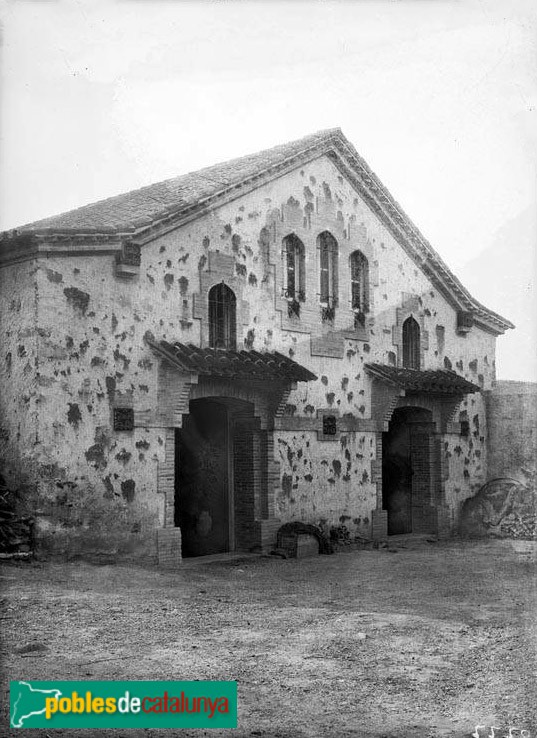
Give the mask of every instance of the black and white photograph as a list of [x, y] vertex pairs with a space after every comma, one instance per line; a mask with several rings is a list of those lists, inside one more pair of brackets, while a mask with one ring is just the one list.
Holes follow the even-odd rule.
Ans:
[[55, 737], [419, 738], [537, 738], [537, 301], [535, 292], [537, 220], [537, 6], [528, 0], [3, 0], [0, 5], [0, 736]]

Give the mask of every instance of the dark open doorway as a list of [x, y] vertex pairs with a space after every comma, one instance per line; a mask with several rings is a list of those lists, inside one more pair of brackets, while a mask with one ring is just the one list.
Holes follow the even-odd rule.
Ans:
[[259, 479], [262, 459], [256, 454], [258, 468], [254, 468], [254, 431], [258, 424], [253, 414], [253, 406], [248, 403], [224, 397], [196, 399], [190, 402], [188, 415], [183, 417], [183, 427], [176, 432], [175, 475], [175, 525], [181, 528], [183, 558], [249, 549], [253, 546], [254, 526], [254, 496], [255, 478]]
[[409, 408], [396, 409], [390, 421], [388, 432], [383, 434], [382, 478], [383, 500], [383, 507], [388, 513], [388, 534], [392, 535], [416, 532], [416, 528], [422, 528], [421, 521], [417, 521], [417, 512], [429, 498], [430, 488], [430, 450], [429, 437], [432, 426], [432, 413], [426, 409]]
[[198, 400], [190, 403], [190, 414], [183, 419], [183, 428], [176, 430], [176, 490], [175, 523], [182, 530], [182, 553], [184, 557], [204, 555], [229, 551], [229, 477], [228, 448], [229, 444], [228, 415], [226, 406], [209, 400]]

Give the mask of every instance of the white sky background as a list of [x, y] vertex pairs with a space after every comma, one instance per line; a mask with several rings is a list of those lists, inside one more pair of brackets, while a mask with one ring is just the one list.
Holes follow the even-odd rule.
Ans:
[[324, 128], [339, 126], [451, 268], [481, 302], [517, 324], [517, 329], [498, 339], [499, 378], [537, 380], [537, 303], [535, 299], [537, 118], [537, 3], [533, 0], [452, 0], [347, 1], [179, 0], [173, 1], [111, 0], [0, 0], [2, 15], [0, 151], [0, 230], [8, 229], [115, 194], [300, 137]]

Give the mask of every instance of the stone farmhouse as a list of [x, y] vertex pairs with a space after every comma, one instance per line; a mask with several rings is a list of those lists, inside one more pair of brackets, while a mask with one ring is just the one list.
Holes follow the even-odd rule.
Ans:
[[282, 523], [297, 521], [329, 529], [345, 526], [351, 536], [381, 540], [392, 534], [430, 532], [445, 537], [456, 529], [461, 505], [487, 478], [487, 422], [485, 396], [495, 382], [495, 341], [512, 323], [478, 303], [461, 284], [338, 128], [249, 156], [184, 175], [3, 233], [0, 238], [2, 323], [0, 367], [2, 388], [0, 443], [4, 477], [24, 492], [24, 505], [35, 517], [42, 551], [67, 555], [92, 553], [177, 564], [182, 558], [231, 551], [270, 551]]

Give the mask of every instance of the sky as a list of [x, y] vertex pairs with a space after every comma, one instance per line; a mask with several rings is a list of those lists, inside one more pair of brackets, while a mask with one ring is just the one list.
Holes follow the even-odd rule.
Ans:
[[537, 4], [530, 0], [170, 0], [0, 0], [1, 25], [0, 72], [0, 231], [103, 198], [294, 139], [325, 128], [340, 127], [426, 237], [477, 299], [518, 326], [498, 339], [498, 377], [504, 379], [537, 381], [537, 301], [535, 292], [537, 219]]

